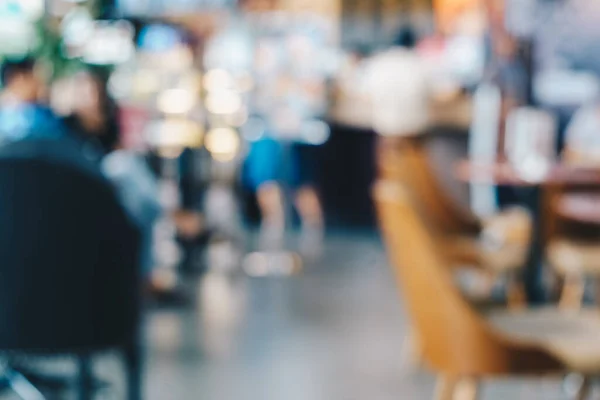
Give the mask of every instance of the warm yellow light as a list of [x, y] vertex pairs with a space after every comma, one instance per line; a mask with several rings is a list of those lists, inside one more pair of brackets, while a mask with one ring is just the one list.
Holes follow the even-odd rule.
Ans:
[[169, 119], [151, 122], [147, 129], [147, 139], [150, 144], [156, 147], [172, 148], [189, 147], [199, 147], [202, 143], [203, 132], [200, 126], [196, 123], [192, 121], [183, 119]]
[[242, 100], [240, 94], [230, 90], [225, 90], [223, 91], [213, 92], [208, 95], [205, 102], [206, 108], [210, 113], [223, 115], [224, 114], [232, 114], [238, 112], [242, 106]]
[[135, 95], [146, 95], [155, 93], [159, 90], [160, 84], [160, 78], [157, 73], [149, 70], [140, 70], [134, 77], [133, 90]]
[[185, 114], [191, 111], [196, 103], [196, 97], [194, 92], [184, 89], [170, 89], [162, 92], [157, 99], [157, 106], [160, 111], [167, 114]]
[[161, 147], [158, 152], [158, 153], [162, 158], [171, 159], [176, 159], [180, 157], [183, 152], [184, 148], [183, 147], [179, 147], [175, 146], [177, 147]]
[[233, 160], [238, 153], [240, 146], [240, 139], [236, 131], [230, 128], [215, 128], [206, 133], [205, 144], [206, 148], [217, 161], [227, 162]]
[[444, 33], [452, 33], [454, 30], [457, 22], [461, 16], [467, 13], [480, 11], [481, 9], [482, 2], [478, 0], [435, 0], [433, 4], [436, 17], [438, 30]]
[[200, 92], [202, 85], [202, 75], [195, 71], [190, 71], [182, 76], [179, 80], [178, 86], [185, 89], [196, 92]]
[[206, 73], [203, 80], [204, 88], [209, 92], [221, 91], [226, 90], [231, 90], [235, 88], [235, 83], [233, 78], [229, 72], [223, 69], [213, 69]]

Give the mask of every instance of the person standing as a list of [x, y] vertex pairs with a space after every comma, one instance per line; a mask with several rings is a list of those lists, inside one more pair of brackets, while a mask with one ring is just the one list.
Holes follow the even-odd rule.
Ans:
[[425, 64], [416, 52], [416, 36], [411, 28], [407, 27], [402, 29], [391, 48], [372, 57], [366, 67], [365, 86], [371, 98], [372, 112], [371, 117], [373, 129], [378, 135], [376, 156], [381, 178], [397, 178], [399, 173], [404, 175], [405, 171], [398, 171], [394, 166], [398, 156], [397, 151], [407, 145], [412, 146], [413, 142], [410, 138], [421, 135], [428, 128], [430, 116], [429, 107], [430, 97], [428, 76], [425, 70]]
[[[159, 201], [160, 194], [159, 183], [148, 163], [140, 153], [123, 146], [119, 123], [117, 105], [109, 96], [101, 77], [90, 72], [82, 72], [75, 77], [78, 90], [78, 101], [74, 104], [73, 113], [64, 120], [74, 136], [84, 143], [84, 150], [88, 150], [96, 154], [101, 171], [110, 180], [118, 195], [120, 200], [128, 215], [141, 232], [142, 248], [141, 262], [149, 293], [160, 299], [168, 299], [179, 300], [179, 288], [175, 279], [164, 279], [165, 275], [174, 276], [175, 272], [172, 267], [159, 269], [170, 263], [159, 257], [160, 251], [156, 251], [156, 247], [164, 245], [165, 239], [156, 235], [156, 227], [161, 219], [171, 221], [177, 235], [195, 243], [203, 230], [203, 221], [199, 213], [181, 210], [171, 210]], [[175, 246], [174, 237], [167, 240], [169, 246]]]
[[68, 130], [56, 115], [47, 107], [41, 101], [45, 88], [39, 64], [32, 57], [14, 60], [10, 59], [4, 62], [0, 71], [0, 77], [3, 89], [0, 99], [0, 143], [7, 143], [25, 139], [41, 139], [45, 138], [54, 139], [63, 138], [69, 135]]
[[415, 50], [416, 42], [416, 36], [413, 30], [409, 27], [402, 29], [392, 47], [388, 50], [374, 56], [370, 61], [367, 67], [365, 84], [371, 97], [373, 113], [372, 117], [373, 127], [376, 132], [383, 137], [403, 136], [410, 136], [418, 134], [425, 130], [429, 122], [429, 106], [430, 102], [428, 77], [423, 64]]
[[113, 99], [108, 95], [106, 86], [100, 77], [90, 72], [80, 72], [73, 78], [77, 89], [77, 98], [73, 100], [73, 109], [71, 114], [65, 118], [64, 122], [75, 136], [86, 144], [91, 146], [102, 155], [112, 152], [119, 139], [120, 133], [118, 118], [118, 109]]

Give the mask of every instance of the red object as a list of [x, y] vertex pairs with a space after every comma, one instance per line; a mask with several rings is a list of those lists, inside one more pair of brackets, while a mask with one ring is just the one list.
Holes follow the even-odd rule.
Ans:
[[150, 118], [149, 113], [144, 109], [138, 107], [128, 106], [123, 106], [120, 110], [121, 134], [121, 142], [124, 147], [128, 149], [142, 150], [146, 148], [146, 141], [144, 137], [144, 132]]

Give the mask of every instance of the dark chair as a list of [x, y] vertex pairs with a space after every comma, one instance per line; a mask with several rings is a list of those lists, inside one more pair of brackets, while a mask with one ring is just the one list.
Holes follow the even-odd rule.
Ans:
[[[28, 357], [73, 356], [78, 360], [79, 372], [75, 380], [79, 399], [91, 399], [95, 384], [90, 361], [94, 355], [104, 350], [121, 349], [127, 364], [130, 400], [141, 399], [141, 364], [138, 338], [139, 302], [138, 270], [139, 232], [130, 224], [111, 187], [70, 141], [24, 141], [3, 147], [0, 151], [0, 350], [9, 361], [5, 380], [15, 391], [20, 391], [25, 378], [18, 370], [11, 367], [13, 361]], [[39, 399], [42, 394], [33, 387], [26, 385], [33, 395], [19, 395]]]

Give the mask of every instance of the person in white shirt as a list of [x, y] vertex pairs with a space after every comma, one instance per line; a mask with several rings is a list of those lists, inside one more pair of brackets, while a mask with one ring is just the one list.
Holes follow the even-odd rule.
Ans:
[[429, 89], [427, 73], [421, 60], [414, 50], [416, 43], [416, 38], [412, 30], [408, 28], [402, 31], [392, 48], [373, 57], [367, 67], [365, 84], [371, 96], [372, 104], [372, 120], [374, 130], [379, 134], [385, 136], [405, 136], [419, 134], [427, 127], [429, 120]]
[[335, 98], [332, 111], [333, 118], [338, 123], [357, 128], [372, 129], [372, 116], [371, 97], [365, 81], [367, 59], [365, 50], [358, 48], [349, 53], [335, 80]]

